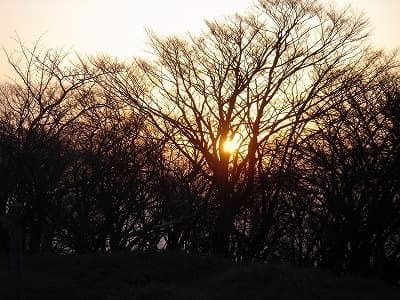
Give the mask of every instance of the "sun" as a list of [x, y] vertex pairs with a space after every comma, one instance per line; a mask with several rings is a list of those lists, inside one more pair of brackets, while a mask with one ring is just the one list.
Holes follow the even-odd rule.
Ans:
[[234, 152], [239, 148], [240, 144], [240, 139], [237, 134], [233, 137], [231, 137], [226, 140], [223, 144], [223, 148], [224, 152], [229, 153], [231, 153], [230, 154]]

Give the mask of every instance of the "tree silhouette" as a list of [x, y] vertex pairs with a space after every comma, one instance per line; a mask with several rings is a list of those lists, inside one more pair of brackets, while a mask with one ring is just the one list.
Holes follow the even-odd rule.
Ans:
[[391, 97], [387, 97], [387, 92], [398, 79], [390, 74], [394, 62], [376, 54], [365, 60], [367, 64], [361, 73], [352, 80], [344, 79], [343, 96], [344, 102], [339, 106], [332, 108], [330, 112], [317, 121], [318, 127], [313, 135], [307, 138], [302, 158], [308, 157], [311, 161], [307, 163], [311, 168], [312, 174], [307, 174], [305, 178], [309, 185], [314, 187], [317, 202], [318, 212], [314, 209], [316, 221], [313, 230], [319, 230], [318, 263], [322, 266], [342, 272], [348, 271], [355, 273], [381, 272], [386, 266], [389, 252], [387, 246], [398, 230], [398, 196], [399, 190], [397, 170], [398, 143], [393, 120], [387, 110]]
[[64, 129], [78, 118], [91, 104], [86, 102], [86, 95], [80, 89], [93, 83], [93, 78], [98, 75], [87, 71], [81, 62], [73, 66], [65, 66], [66, 54], [60, 51], [51, 50], [43, 50], [40, 44], [40, 40], [34, 43], [32, 49], [27, 48], [17, 37], [16, 41], [20, 49], [12, 53], [6, 53], [9, 62], [17, 76], [14, 83], [3, 86], [0, 102], [0, 112], [2, 121], [7, 129], [6, 134], [15, 146], [12, 152], [8, 152], [14, 167], [15, 175], [11, 194], [7, 195], [7, 199], [3, 199], [7, 206], [17, 201], [25, 210], [24, 215], [27, 237], [29, 241], [29, 249], [34, 252], [38, 252], [47, 241], [43, 241], [47, 219], [47, 206], [51, 205], [49, 196], [63, 172], [65, 166], [63, 157], [61, 136]]
[[[0, 220], [8, 220], [15, 206], [21, 208], [20, 227], [24, 249], [33, 252], [83, 253], [159, 249], [226, 256], [238, 262], [276, 260], [330, 269], [340, 273], [374, 274], [395, 282], [399, 280], [400, 248], [400, 175], [400, 129], [398, 56], [374, 50], [368, 44], [368, 23], [364, 17], [355, 15], [349, 9], [337, 10], [313, 0], [259, 0], [249, 13], [227, 17], [221, 21], [207, 21], [205, 29], [197, 35], [163, 37], [149, 31], [149, 38], [153, 51], [152, 60], [136, 59], [125, 63], [106, 56], [71, 59], [67, 53], [50, 49], [46, 51], [38, 41], [29, 49], [17, 38], [19, 49], [6, 55], [16, 74], [15, 82], [0, 85]], [[17, 231], [3, 228], [0, 232], [0, 249], [7, 251], [14, 247], [8, 236]]]
[[[230, 235], [233, 231], [236, 217], [244, 206], [255, 204], [255, 186], [258, 182], [260, 166], [268, 165], [264, 150], [285, 140], [283, 160], [287, 159], [290, 144], [303, 132], [308, 122], [316, 115], [320, 114], [332, 105], [326, 98], [337, 91], [331, 83], [333, 78], [343, 71], [345, 66], [362, 54], [362, 42], [365, 37], [365, 20], [361, 17], [352, 17], [345, 11], [339, 13], [325, 8], [313, 1], [260, 1], [253, 13], [245, 16], [236, 15], [221, 22], [207, 22], [207, 29], [197, 37], [184, 38], [172, 37], [163, 38], [150, 33], [150, 39], [156, 58], [152, 63], [138, 62], [143, 74], [130, 81], [137, 86], [128, 91], [126, 86], [130, 82], [120, 82], [119, 86], [125, 90], [124, 94], [136, 109], [148, 113], [155, 127], [165, 135], [176, 150], [200, 170], [204, 179], [210, 182], [215, 191], [214, 207], [216, 217], [212, 234], [213, 251], [221, 255], [228, 255]], [[231, 139], [239, 139], [238, 150], [231, 152], [225, 151], [224, 144]]]

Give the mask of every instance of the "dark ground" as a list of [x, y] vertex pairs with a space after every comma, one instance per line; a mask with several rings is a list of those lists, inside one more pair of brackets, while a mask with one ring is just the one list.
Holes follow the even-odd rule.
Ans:
[[[50, 256], [24, 256], [24, 291], [25, 299], [100, 299], [188, 299], [249, 299], [253, 300], [262, 299], [386, 299], [400, 300], [400, 289], [388, 285], [376, 279], [368, 279], [351, 276], [338, 277], [331, 273], [313, 269], [303, 269], [285, 265], [256, 264], [244, 265], [236, 265], [227, 261], [209, 257], [199, 257], [167, 253], [139, 253], [135, 254]], [[12, 299], [12, 282], [8, 269], [8, 259], [0, 256], [0, 300]]]

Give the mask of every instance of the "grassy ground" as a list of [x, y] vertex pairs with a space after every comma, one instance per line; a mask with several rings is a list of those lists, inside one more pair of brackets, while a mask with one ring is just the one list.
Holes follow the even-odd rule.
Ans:
[[[400, 289], [393, 288], [380, 281], [347, 276], [339, 278], [330, 273], [312, 269], [301, 269], [286, 265], [268, 265], [262, 264], [236, 265], [216, 258], [187, 256], [182, 254], [150, 253], [137, 253], [139, 254], [101, 255], [45, 256], [24, 258], [24, 291], [25, 299], [100, 299], [161, 299], [165, 300], [186, 299], [232, 299], [347, 299], [400, 299]], [[7, 258], [0, 258], [0, 300], [12, 299], [12, 281], [7, 270]]]

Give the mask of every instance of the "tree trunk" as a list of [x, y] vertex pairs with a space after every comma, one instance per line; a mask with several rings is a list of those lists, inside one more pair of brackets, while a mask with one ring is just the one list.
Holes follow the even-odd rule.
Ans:
[[[1, 219], [0, 220], [0, 253], [8, 253], [10, 245], [9, 235], [6, 226], [6, 224], [2, 224]], [[0, 199], [0, 218], [4, 218], [6, 214], [6, 197], [2, 196]]]
[[10, 212], [9, 219], [10, 248], [10, 269], [13, 280], [15, 295], [15, 299], [23, 299], [22, 261], [23, 250], [22, 235], [22, 221], [20, 207], [16, 207]]
[[235, 216], [236, 216], [236, 203], [234, 203], [234, 200], [230, 193], [227, 189], [223, 189], [219, 194], [218, 200], [221, 204], [220, 209], [212, 236], [212, 250], [215, 255], [222, 257], [229, 257], [229, 240], [233, 229]]
[[42, 220], [40, 220], [40, 216], [36, 217], [38, 218], [32, 218], [30, 223], [29, 242], [29, 248], [30, 252], [35, 254], [40, 253], [41, 248], [42, 232]]

